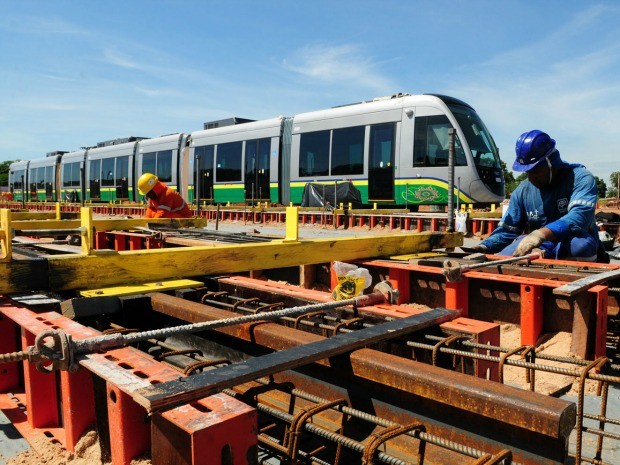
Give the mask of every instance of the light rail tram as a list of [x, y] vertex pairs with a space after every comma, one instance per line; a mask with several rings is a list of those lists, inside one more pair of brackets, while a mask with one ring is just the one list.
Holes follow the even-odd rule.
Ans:
[[419, 205], [444, 205], [448, 203], [448, 129], [455, 128], [455, 194], [462, 203], [486, 204], [501, 202], [505, 194], [503, 173], [497, 148], [491, 135], [474, 109], [463, 101], [448, 96], [427, 94], [419, 95], [397, 94], [368, 101], [284, 117], [256, 121], [231, 118], [204, 124], [204, 129], [188, 133], [178, 133], [152, 138], [131, 137], [104, 142], [72, 152], [53, 151], [41, 159], [16, 162], [10, 165], [9, 186], [15, 200], [79, 202], [136, 202], [142, 200], [137, 188], [137, 180], [143, 172], [152, 172], [168, 185], [182, 193], [189, 202], [213, 203], [267, 202], [271, 204], [300, 204], [306, 183], [317, 183], [330, 186], [349, 181], [359, 190], [363, 205], [402, 206], [414, 209]]

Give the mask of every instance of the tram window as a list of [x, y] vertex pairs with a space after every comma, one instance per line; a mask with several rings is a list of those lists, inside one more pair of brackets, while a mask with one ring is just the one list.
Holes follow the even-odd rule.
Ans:
[[71, 185], [75, 187], [76, 186], [80, 186], [80, 162], [76, 162], [71, 164], [72, 168], [71, 175]]
[[393, 161], [395, 125], [393, 123], [384, 124], [371, 126], [370, 143], [370, 148], [372, 160], [371, 167], [388, 168]]
[[91, 161], [90, 162], [90, 167], [89, 180], [92, 182], [99, 182], [100, 177], [101, 161], [102, 160], [93, 160]]
[[143, 155], [142, 162], [142, 173], [149, 173], [156, 174], [156, 152], [151, 153], [147, 153]]
[[142, 159], [142, 173], [152, 173], [156, 175], [161, 182], [172, 182], [172, 150], [164, 150], [166, 151], [152, 152], [143, 154]]
[[325, 176], [329, 174], [329, 151], [330, 131], [318, 131], [318, 132], [301, 133], [299, 161], [299, 176]]
[[63, 166], [63, 178], [62, 183], [63, 187], [67, 187], [71, 186], [71, 178], [72, 164], [67, 164]]
[[45, 168], [42, 167], [37, 169], [37, 177], [34, 179], [37, 179], [37, 189], [45, 189]]
[[54, 183], [54, 166], [49, 166], [45, 168], [45, 180], [46, 184], [50, 185]]
[[17, 170], [19, 171], [14, 171], [13, 176], [13, 189], [17, 190], [21, 190], [23, 188], [22, 183], [22, 179], [25, 179], [25, 170]]
[[342, 175], [363, 174], [363, 163], [365, 126], [347, 128], [333, 130], [332, 144], [331, 175]]
[[164, 151], [157, 152], [157, 170], [156, 172], [159, 179], [164, 182], [172, 182], [172, 150], [166, 150]]
[[115, 185], [119, 186], [128, 181], [129, 174], [129, 156], [124, 156], [116, 159], [116, 166]]
[[114, 186], [114, 176], [115, 158], [107, 158], [102, 160], [102, 171], [101, 186]]
[[80, 185], [80, 162], [75, 162], [73, 163], [65, 164], [63, 168], [63, 187], [67, 187], [78, 186]]
[[230, 142], [232, 143], [219, 144], [217, 147], [216, 162], [216, 181], [221, 182], [226, 182], [241, 181], [242, 166], [241, 162], [242, 158], [242, 142]]
[[[449, 136], [448, 131], [452, 126], [445, 115], [434, 116], [416, 117], [415, 122], [414, 147], [414, 166], [426, 166], [430, 167], [437, 166], [448, 166], [449, 142]], [[467, 166], [466, 157], [458, 136], [455, 136], [455, 166]]]

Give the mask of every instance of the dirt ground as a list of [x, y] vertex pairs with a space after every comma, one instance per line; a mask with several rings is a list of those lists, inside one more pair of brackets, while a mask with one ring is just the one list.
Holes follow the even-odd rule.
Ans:
[[[77, 444], [74, 452], [67, 452], [58, 442], [52, 441], [45, 437], [39, 438], [32, 444], [32, 448], [14, 457], [7, 461], [7, 465], [32, 465], [36, 464], [47, 465], [100, 465], [109, 464], [110, 462], [103, 461], [97, 433], [93, 430], [88, 430], [80, 439]], [[147, 458], [139, 458], [131, 461], [131, 465], [149, 465], [153, 462]]]
[[[547, 395], [552, 395], [557, 393], [572, 392], [576, 394], [578, 390], [578, 379], [572, 376], [552, 373], [537, 370], [535, 376], [535, 391]], [[564, 332], [542, 334], [536, 345], [536, 353], [569, 358], [578, 358], [570, 352], [572, 333]], [[513, 386], [528, 390], [530, 386], [526, 379], [526, 372], [525, 368], [504, 365], [504, 383]], [[521, 331], [517, 325], [505, 324], [500, 327], [500, 347], [515, 348], [520, 346]], [[573, 369], [579, 366], [549, 360], [537, 359], [537, 364]], [[586, 381], [586, 394], [595, 394], [598, 382]], [[511, 359], [518, 359], [518, 356], [511, 356]]]

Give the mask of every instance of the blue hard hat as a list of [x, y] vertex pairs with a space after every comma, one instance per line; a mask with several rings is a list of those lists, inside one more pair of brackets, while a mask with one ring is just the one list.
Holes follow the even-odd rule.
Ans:
[[515, 149], [516, 153], [516, 158], [513, 164], [512, 170], [519, 172], [526, 172], [534, 168], [540, 162], [548, 157], [554, 152], [556, 143], [554, 139], [551, 139], [549, 135], [542, 131], [538, 130], [532, 130], [522, 134], [517, 140]]

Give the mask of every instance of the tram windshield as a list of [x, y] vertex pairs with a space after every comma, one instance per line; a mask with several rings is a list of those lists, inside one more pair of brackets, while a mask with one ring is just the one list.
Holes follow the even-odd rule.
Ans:
[[494, 168], [501, 169], [500, 160], [498, 150], [490, 134], [482, 121], [475, 111], [470, 108], [459, 105], [448, 105], [454, 115], [463, 132], [471, 151], [474, 162], [477, 168]]

